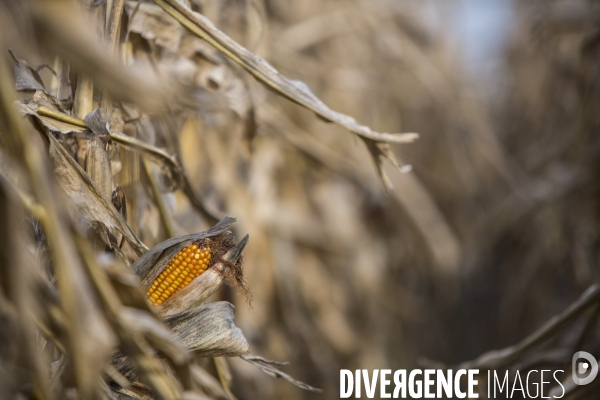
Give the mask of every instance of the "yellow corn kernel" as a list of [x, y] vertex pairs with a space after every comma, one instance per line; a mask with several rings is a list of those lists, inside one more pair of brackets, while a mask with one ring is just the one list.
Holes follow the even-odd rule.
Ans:
[[209, 248], [201, 248], [195, 243], [179, 251], [150, 286], [147, 292], [147, 296], [152, 303], [158, 305], [186, 286], [195, 278], [205, 271], [208, 267], [211, 257], [211, 252]]

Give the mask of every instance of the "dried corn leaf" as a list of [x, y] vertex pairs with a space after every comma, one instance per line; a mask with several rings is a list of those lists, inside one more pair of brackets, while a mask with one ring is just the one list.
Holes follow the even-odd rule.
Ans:
[[[87, 131], [87, 127], [75, 124], [78, 122], [63, 111], [52, 107], [51, 103], [46, 103], [46, 106], [38, 105], [38, 99], [50, 97], [43, 92], [38, 91], [31, 102], [27, 104], [23, 104], [19, 102], [15, 102], [15, 106], [23, 115], [31, 115], [38, 119], [43, 125], [51, 131], [65, 134], [73, 132], [80, 133]], [[63, 117], [62, 120], [40, 114], [45, 110], [50, 110], [54, 113]], [[66, 122], [72, 119], [72, 122]]]
[[109, 132], [108, 125], [109, 118], [106, 112], [102, 108], [98, 107], [85, 116], [85, 122], [90, 129], [97, 135], [108, 135]]
[[322, 390], [311, 386], [295, 379], [289, 375], [281, 371], [274, 367], [276, 365], [281, 365], [285, 363], [270, 361], [258, 356], [251, 355], [250, 353], [247, 353], [239, 357], [255, 366], [268, 375], [277, 378], [281, 378], [286, 380], [294, 385], [306, 390], [314, 392], [321, 393]]
[[[106, 198], [99, 187], [92, 181], [88, 175], [70, 155], [52, 134], [46, 129], [42, 129], [49, 142], [49, 153], [55, 164], [55, 172], [62, 187], [65, 191], [74, 201], [83, 217], [93, 226], [99, 235], [107, 245], [114, 247], [116, 238], [118, 233], [122, 234], [139, 256], [147, 251], [147, 247], [138, 239], [128, 226], [119, 212], [115, 209], [110, 200]], [[39, 119], [38, 114], [34, 112], [33, 116]]]
[[122, 234], [137, 254], [143, 254], [148, 248], [138, 239], [112, 204], [95, 184], [52, 135], [48, 135], [51, 144], [49, 153], [55, 162], [57, 176], [63, 188], [75, 202], [84, 218], [90, 222], [101, 236], [105, 236], [105, 244], [113, 246], [111, 237], [116, 237], [117, 232]]
[[[94, 398], [97, 393], [100, 374], [108, 346], [112, 345], [112, 335], [96, 305], [96, 300], [78, 258], [73, 240], [73, 232], [70, 228], [71, 221], [62, 202], [60, 193], [56, 188], [56, 181], [50, 170], [50, 165], [42, 149], [33, 143], [34, 134], [31, 129], [26, 129], [21, 119], [16, 117], [11, 105], [15, 103], [14, 97], [1, 90], [0, 103], [1, 114], [8, 115], [9, 128], [14, 139], [12, 157], [22, 162], [22, 166], [27, 172], [28, 182], [35, 199], [45, 211], [41, 220], [52, 259], [52, 263], [61, 300], [61, 307], [67, 317], [60, 336], [64, 339], [77, 390], [82, 398]], [[0, 80], [5, 80], [5, 70], [0, 66]]]
[[204, 16], [191, 10], [181, 3], [175, 0], [154, 0], [157, 4], [195, 34], [222, 52], [230, 59], [245, 69], [261, 82], [279, 94], [314, 112], [317, 116], [328, 122], [332, 122], [362, 137], [369, 144], [368, 140], [375, 142], [377, 146], [368, 146], [373, 158], [377, 164], [379, 174], [386, 188], [390, 189], [390, 182], [380, 165], [383, 158], [387, 159], [397, 168], [397, 163], [388, 143], [405, 143], [415, 141], [419, 135], [415, 133], [379, 133], [366, 126], [358, 124], [355, 119], [347, 115], [334, 111], [324, 104], [310, 89], [304, 82], [289, 79], [281, 74], [265, 60], [246, 49], [217, 28]]
[[[87, 131], [92, 130], [85, 121], [73, 117], [55, 103], [56, 99], [38, 90], [31, 102], [26, 105], [18, 102], [15, 103], [15, 107], [23, 114], [31, 115], [38, 119], [45, 127], [54, 132], [58, 132], [66, 134], [72, 132], [81, 135], [87, 135], [91, 139], [91, 134]], [[181, 187], [183, 179], [181, 169], [175, 157], [161, 149], [150, 145], [138, 139], [119, 132], [110, 132], [110, 139], [128, 149], [142, 154], [152, 161], [160, 166], [167, 179], [171, 182], [174, 182], [174, 188]], [[106, 131], [102, 127], [102, 117], [92, 117], [91, 123], [95, 126], [97, 131]]]
[[248, 349], [248, 344], [240, 329], [236, 327], [233, 321], [236, 307], [227, 302], [216, 302], [193, 308], [178, 314], [165, 318], [165, 322], [172, 330], [181, 344], [188, 350], [201, 357], [215, 357], [222, 356], [231, 357], [243, 355]]
[[154, 0], [158, 5], [175, 18], [184, 26], [222, 52], [229, 58], [241, 66], [253, 75], [260, 81], [283, 96], [309, 109], [322, 118], [327, 121], [335, 123], [356, 134], [379, 142], [404, 143], [413, 141], [419, 136], [413, 133], [399, 134], [381, 133], [373, 131], [368, 127], [360, 125], [351, 117], [334, 111], [329, 108], [315, 96], [305, 83], [298, 81], [291, 80], [282, 75], [264, 59], [253, 54], [217, 28], [204, 16], [191, 10], [181, 3], [175, 0]]
[[[139, 338], [143, 338], [164, 356], [168, 357], [175, 366], [186, 366], [189, 361], [189, 351], [199, 356], [237, 356], [247, 352], [248, 345], [242, 333], [233, 323], [234, 308], [231, 304], [224, 302], [219, 302], [195, 308], [168, 318], [165, 322], [171, 329], [171, 331], [157, 321], [150, 313], [127, 307], [123, 308], [120, 313], [120, 318]], [[129, 380], [134, 381], [138, 379], [137, 370], [123, 353], [117, 352], [111, 358], [111, 364]], [[216, 392], [219, 398], [220, 391], [215, 386], [213, 381], [197, 371], [191, 370], [192, 379], [202, 386], [206, 386], [209, 392]]]
[[164, 107], [173, 96], [173, 91], [159, 82], [155, 74], [150, 69], [141, 69], [134, 66], [126, 68], [110, 55], [97, 39], [89, 25], [89, 20], [74, 3], [67, 1], [55, 1], [51, 2], [39, 2], [31, 10], [33, 22], [38, 37], [41, 43], [40, 48], [52, 55], [58, 55], [70, 64], [73, 70], [86, 73], [93, 81], [96, 86], [106, 91], [111, 98], [137, 104], [144, 109], [156, 109]]
[[15, 64], [14, 70], [15, 82], [15, 87], [17, 91], [24, 92], [32, 92], [38, 90], [45, 90], [44, 84], [40, 76], [37, 71], [29, 66], [26, 61], [18, 59], [13, 52], [9, 50], [9, 52], [12, 57]]
[[58, 99], [42, 90], [39, 90], [34, 93], [32, 100], [28, 104], [35, 108], [44, 107], [54, 110], [64, 114], [70, 115], [69, 111], [65, 109], [61, 103]]

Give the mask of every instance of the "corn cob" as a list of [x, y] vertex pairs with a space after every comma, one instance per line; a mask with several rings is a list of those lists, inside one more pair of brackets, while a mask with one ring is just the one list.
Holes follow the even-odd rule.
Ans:
[[211, 250], [207, 247], [200, 248], [195, 242], [178, 252], [150, 286], [147, 292], [148, 299], [155, 304], [159, 305], [190, 283], [195, 278], [201, 274], [207, 269], [211, 259]]

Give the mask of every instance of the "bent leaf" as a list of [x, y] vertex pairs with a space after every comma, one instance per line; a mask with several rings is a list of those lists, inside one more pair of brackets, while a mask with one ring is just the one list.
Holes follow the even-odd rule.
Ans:
[[14, 70], [15, 82], [15, 89], [20, 92], [29, 92], [39, 90], [45, 90], [44, 84], [40, 76], [37, 71], [29, 66], [26, 61], [18, 59], [14, 53], [10, 49], [9, 52], [15, 64]]
[[376, 142], [378, 146], [368, 146], [377, 165], [379, 173], [384, 184], [389, 189], [389, 181], [379, 166], [379, 161], [382, 157], [387, 159], [397, 168], [397, 163], [388, 143], [403, 143], [412, 142], [418, 138], [418, 133], [382, 133], [374, 131], [368, 126], [361, 125], [352, 117], [332, 110], [314, 94], [304, 82], [289, 79], [283, 75], [264, 59], [252, 53], [213, 25], [211, 21], [176, 0], [154, 0], [154, 2], [193, 33], [207, 42], [243, 68], [268, 87], [284, 97], [310, 110], [323, 120], [334, 123], [359, 136], [367, 142], [372, 141]]
[[222, 356], [231, 357], [239, 356], [247, 352], [248, 344], [240, 329], [235, 326], [233, 319], [235, 312], [235, 307], [227, 302], [216, 302], [196, 307], [166, 318], [165, 322], [172, 330], [180, 343], [188, 350], [201, 357], [218, 357]]
[[[122, 234], [139, 256], [149, 250], [136, 236], [120, 214], [114, 207], [109, 199], [104, 196], [101, 190], [81, 167], [68, 153], [48, 129], [40, 129], [49, 142], [49, 153], [54, 162], [56, 175], [62, 188], [74, 201], [83, 217], [92, 225], [106, 244], [111, 246], [115, 244], [111, 238], [115, 238], [117, 233]], [[20, 104], [21, 111], [32, 110], [27, 106]], [[33, 112], [26, 112], [35, 118], [39, 119], [38, 113]]]

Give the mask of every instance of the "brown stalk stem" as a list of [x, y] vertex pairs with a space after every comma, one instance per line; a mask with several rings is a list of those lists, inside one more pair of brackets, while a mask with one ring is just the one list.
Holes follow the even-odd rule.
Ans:
[[86, 115], [90, 113], [93, 109], [93, 82], [89, 77], [85, 75], [79, 74], [77, 78], [77, 86], [76, 91], [74, 96], [73, 111], [74, 116], [80, 119], [84, 119]]
[[83, 120], [66, 115], [52, 110], [45, 107], [41, 106], [35, 111], [40, 115], [55, 119], [56, 120], [74, 125], [80, 127], [89, 129], [88, 125]]
[[52, 75], [51, 80], [50, 89], [55, 89], [55, 96], [58, 100], [60, 97], [60, 78], [61, 62], [58, 56], [57, 55], [54, 59], [53, 65], [53, 69], [56, 73]]
[[[119, 49], [120, 27], [124, 8], [125, 0], [113, 0], [107, 7], [108, 18], [107, 21], [107, 36], [109, 52], [112, 55], [118, 55]], [[101, 106], [107, 113], [107, 115], [111, 115], [112, 101], [104, 92], [101, 102]]]

